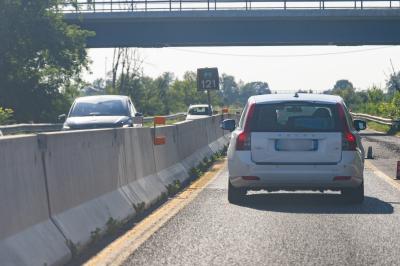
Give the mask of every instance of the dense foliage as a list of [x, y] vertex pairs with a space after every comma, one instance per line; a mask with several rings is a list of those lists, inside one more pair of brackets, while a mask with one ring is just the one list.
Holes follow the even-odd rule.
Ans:
[[[102, 80], [98, 80], [94, 81], [90, 90], [84, 90], [83, 93], [88, 95], [99, 94], [121, 94], [131, 96], [137, 109], [147, 115], [166, 114], [186, 111], [190, 104], [207, 103], [207, 94], [204, 92], [197, 92], [196, 73], [190, 71], [185, 73], [182, 79], [175, 78], [172, 73], [165, 73], [156, 78], [152, 78], [138, 73], [131, 73], [128, 77], [124, 76], [124, 85], [120, 87], [122, 80], [122, 75], [117, 79], [115, 88], [113, 88], [111, 78], [106, 81]], [[211, 98], [212, 103], [215, 107], [224, 106], [243, 107], [249, 96], [262, 94], [271, 93], [267, 83], [265, 82], [251, 82], [249, 83], [237, 82], [233, 76], [222, 74], [220, 79], [221, 91], [211, 91]]]
[[379, 116], [391, 118], [400, 118], [400, 71], [399, 73], [391, 75], [386, 84], [386, 88], [383, 89], [373, 86], [367, 90], [363, 90], [357, 91], [349, 80], [339, 80], [332, 89], [324, 93], [333, 94], [341, 96], [352, 111], [366, 113]]
[[15, 118], [18, 122], [35, 121], [54, 121], [59, 113], [65, 111], [70, 106], [70, 100], [76, 93], [76, 85], [81, 84], [80, 75], [82, 69], [88, 64], [85, 46], [86, 39], [91, 33], [81, 29], [77, 26], [69, 25], [62, 20], [62, 16], [55, 11], [59, 0], [1, 0], [0, 6], [0, 106], [13, 109]]

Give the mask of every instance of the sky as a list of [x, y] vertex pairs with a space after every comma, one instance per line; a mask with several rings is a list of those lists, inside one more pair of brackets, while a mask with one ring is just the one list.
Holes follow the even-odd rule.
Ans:
[[[194, 71], [198, 68], [207, 67], [218, 67], [220, 74], [224, 73], [235, 76], [236, 80], [241, 80], [245, 82], [258, 81], [268, 82], [271, 90], [281, 92], [303, 89], [321, 91], [332, 88], [336, 81], [340, 79], [349, 79], [357, 89], [367, 89], [373, 85], [384, 87], [387, 79], [392, 72], [391, 60], [395, 70], [400, 72], [400, 46], [293, 46], [248, 47], [220, 47], [140, 48], [139, 52], [144, 61], [143, 68], [144, 74], [152, 77], [156, 77], [164, 72], [173, 72], [177, 78], [181, 78], [186, 71]], [[97, 78], [104, 78], [105, 72], [111, 69], [113, 49], [89, 49], [89, 55], [92, 61], [90, 71], [84, 74], [84, 79], [90, 82]]]

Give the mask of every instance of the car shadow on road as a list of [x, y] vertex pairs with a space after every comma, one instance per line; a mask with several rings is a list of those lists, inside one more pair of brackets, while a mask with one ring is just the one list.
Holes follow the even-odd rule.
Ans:
[[268, 193], [264, 194], [251, 194], [246, 196], [245, 200], [238, 205], [245, 207], [263, 211], [267, 211], [293, 213], [305, 213], [328, 214], [392, 214], [394, 210], [392, 204], [383, 201], [374, 197], [366, 196], [362, 204], [351, 204], [345, 201], [340, 194], [316, 193], [309, 194], [295, 193]]

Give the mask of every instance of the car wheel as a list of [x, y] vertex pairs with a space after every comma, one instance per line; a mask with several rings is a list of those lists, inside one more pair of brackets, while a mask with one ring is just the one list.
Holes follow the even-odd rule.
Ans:
[[348, 202], [356, 204], [360, 204], [363, 202], [364, 198], [364, 184], [362, 183], [361, 185], [355, 188], [346, 188], [341, 190], [341, 194], [343, 195]]
[[238, 203], [243, 202], [247, 192], [246, 189], [242, 188], [236, 188], [232, 185], [230, 181], [228, 181], [228, 201], [231, 203]]

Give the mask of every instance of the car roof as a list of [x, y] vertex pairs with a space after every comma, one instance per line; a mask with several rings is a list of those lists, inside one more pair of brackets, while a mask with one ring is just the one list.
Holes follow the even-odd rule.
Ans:
[[190, 105], [189, 108], [195, 107], [193, 108], [200, 107], [208, 107], [208, 104], [196, 104], [194, 105]]
[[292, 93], [294, 94], [268, 94], [249, 97], [249, 101], [254, 102], [257, 104], [266, 103], [275, 103], [280, 102], [295, 101], [302, 102], [306, 101], [332, 104], [341, 103], [344, 101], [340, 96], [324, 94]]
[[123, 101], [129, 99], [129, 97], [128, 96], [116, 95], [98, 95], [96, 96], [90, 96], [80, 97], [75, 100], [77, 102], [95, 102], [111, 100], [119, 100]]

